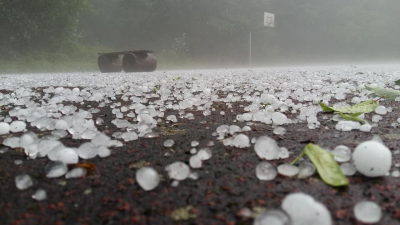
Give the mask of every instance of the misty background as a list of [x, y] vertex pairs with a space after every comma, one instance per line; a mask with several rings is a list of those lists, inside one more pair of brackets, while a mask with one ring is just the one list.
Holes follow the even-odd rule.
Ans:
[[[248, 66], [249, 50], [249, 32], [252, 31], [252, 44], [253, 66], [274, 66], [308, 64], [340, 64], [397, 62], [400, 58], [400, 31], [399, 27], [400, 15], [400, 0], [373, 1], [369, 0], [245, 0], [59, 0], [0, 0], [0, 73], [12, 72], [77, 71], [97, 70], [97, 52], [128, 50], [153, 50], [158, 59], [159, 69], [216, 68]], [[275, 13], [275, 28], [263, 27], [264, 12]]]

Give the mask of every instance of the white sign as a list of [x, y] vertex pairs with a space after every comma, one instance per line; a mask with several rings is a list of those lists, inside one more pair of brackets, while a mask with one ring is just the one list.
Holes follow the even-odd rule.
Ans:
[[264, 12], [264, 26], [273, 27], [274, 27], [274, 19], [275, 15], [270, 13]]

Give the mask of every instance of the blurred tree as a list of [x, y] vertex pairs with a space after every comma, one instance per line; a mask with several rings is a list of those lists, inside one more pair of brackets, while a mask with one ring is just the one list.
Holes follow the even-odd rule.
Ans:
[[86, 0], [0, 0], [0, 53], [0, 57], [14, 58], [18, 57], [27, 52], [34, 51], [58, 51], [74, 39], [77, 34], [76, 29], [79, 14], [87, 5]]
[[80, 27], [84, 35], [84, 40], [88, 43], [99, 43], [121, 49], [149, 49], [174, 55], [183, 54], [185, 58], [190, 57], [199, 60], [210, 60], [218, 62], [229, 61], [233, 59], [243, 60], [243, 51], [247, 52], [248, 39], [248, 32], [256, 26], [262, 25], [263, 17], [268, 1], [262, 0], [250, 0], [246, 1], [238, 0], [200, 0], [115, 0], [111, 1], [101, 0], [89, 0], [93, 6], [92, 10], [82, 15]]
[[[119, 50], [148, 49], [180, 62], [187, 60], [205, 62], [210, 62], [216, 65], [225, 64], [236, 64], [240, 66], [247, 64], [248, 50], [248, 32], [254, 30], [253, 41], [254, 60], [264, 64], [272, 60], [289, 62], [298, 61], [332, 61], [338, 59], [363, 59], [381, 57], [399, 57], [400, 53], [400, 29], [395, 29], [400, 18], [397, 11], [400, 6], [400, 0], [373, 1], [357, 0], [352, 1], [342, 0], [300, 0], [295, 2], [286, 0], [138, 0], [0, 0], [0, 57], [15, 58], [26, 52], [45, 51], [55, 52], [67, 49], [77, 40], [89, 46], [104, 46]], [[263, 28], [263, 12], [275, 13], [275, 28]]]

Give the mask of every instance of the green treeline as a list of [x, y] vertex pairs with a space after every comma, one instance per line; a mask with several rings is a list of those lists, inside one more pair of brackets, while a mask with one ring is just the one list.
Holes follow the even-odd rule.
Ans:
[[[373, 1], [369, 0], [297, 0], [124, 0], [0, 0], [0, 73], [14, 72], [57, 71], [84, 71], [97, 69], [96, 61], [98, 52], [123, 50], [154, 50], [158, 59], [160, 68], [219, 67], [240, 67], [248, 65], [249, 31], [253, 33], [253, 57], [255, 65], [275, 65], [303, 63], [342, 63], [398, 60], [400, 55], [400, 32], [398, 28], [400, 1], [396, 0]], [[263, 27], [263, 12], [275, 13], [275, 28]]]

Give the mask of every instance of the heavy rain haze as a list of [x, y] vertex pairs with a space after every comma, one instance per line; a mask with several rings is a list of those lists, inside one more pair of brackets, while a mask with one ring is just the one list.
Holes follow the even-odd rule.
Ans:
[[400, 30], [398, 25], [400, 0], [296, 0], [0, 0], [0, 224], [156, 224], [299, 225], [400, 224]]
[[[97, 70], [97, 52], [132, 50], [153, 50], [158, 59], [158, 69], [214, 68], [243, 67], [249, 66], [249, 33], [252, 32], [252, 57], [254, 66], [311, 65], [321, 64], [392, 63], [400, 60], [400, 32], [398, 28], [400, 1], [396, 0], [373, 1], [359, 0], [350, 1], [306, 0], [293, 1], [285, 0], [201, 0], [64, 0], [42, 0], [38, 1], [24, 0], [0, 0], [0, 72], [65, 71], [80, 71]], [[264, 12], [275, 14], [275, 27], [263, 26]]]

